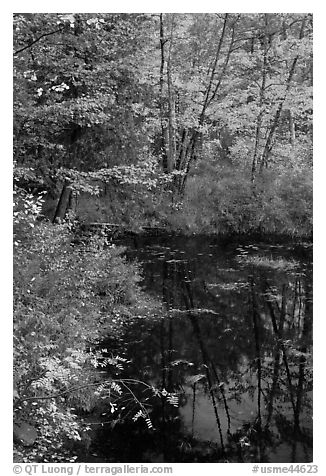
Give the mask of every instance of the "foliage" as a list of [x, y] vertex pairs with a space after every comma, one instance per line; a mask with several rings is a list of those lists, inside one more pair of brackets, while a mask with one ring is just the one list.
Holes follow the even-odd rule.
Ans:
[[312, 171], [308, 168], [296, 170], [291, 173], [287, 170], [274, 170], [266, 171], [263, 177], [256, 180], [255, 191], [253, 195], [250, 174], [243, 171], [236, 171], [225, 165], [220, 172], [218, 168], [207, 175], [199, 170], [194, 172], [195, 175], [190, 177], [183, 201], [176, 204], [172, 213], [168, 214], [166, 220], [171, 223], [172, 228], [178, 227], [192, 233], [214, 233], [222, 235], [259, 233], [263, 235], [274, 234], [279, 234], [310, 237], [312, 230]]
[[[311, 230], [312, 102], [312, 19], [310, 14], [210, 14], [18, 14], [14, 16], [14, 151], [20, 174], [20, 185], [29, 191], [48, 190], [47, 202], [57, 197], [62, 185], [68, 182], [79, 194], [96, 194], [99, 198], [81, 199], [76, 213], [94, 222], [83, 205], [89, 201], [92, 212], [99, 205], [99, 217], [131, 223], [133, 215], [140, 225], [152, 223], [208, 232], [260, 231], [308, 235]], [[106, 198], [107, 187], [115, 205], [112, 210]], [[300, 208], [293, 205], [300, 199]]]
[[[80, 441], [89, 428], [82, 421], [82, 414], [91, 410], [99, 399], [109, 408], [119, 407], [119, 401], [112, 407], [111, 395], [107, 395], [107, 389], [118, 390], [115, 381], [127, 360], [113, 355], [106, 349], [99, 350], [99, 343], [103, 336], [112, 333], [117, 337], [128, 320], [155, 312], [156, 304], [141, 293], [138, 287], [140, 276], [136, 266], [127, 263], [121, 255], [123, 250], [109, 243], [102, 237], [94, 237], [82, 246], [74, 244], [74, 235], [71, 230], [73, 222], [55, 226], [45, 222], [36, 222], [40, 206], [40, 199], [32, 201], [27, 193], [16, 190], [16, 206], [22, 210], [15, 212], [14, 299], [14, 376], [15, 422], [28, 422], [37, 429], [38, 436], [34, 445], [30, 448], [17, 445], [14, 458], [19, 461], [71, 461], [72, 456], [67, 441]], [[107, 377], [97, 370], [105, 367]], [[130, 388], [124, 385], [124, 393], [130, 392]]]
[[[131, 124], [134, 120], [129, 97], [133, 95], [136, 83], [131, 70], [136, 58], [132, 59], [138, 41], [128, 42], [129, 35], [135, 35], [138, 28], [146, 19], [139, 16], [104, 14], [102, 18], [87, 14], [76, 15], [48, 14], [22, 14], [14, 16], [15, 45], [14, 68], [15, 100], [14, 106], [15, 120], [15, 138], [14, 145], [15, 155], [19, 164], [35, 166], [38, 175], [44, 178], [48, 189], [53, 190], [59, 179], [56, 171], [62, 167], [75, 168], [81, 171], [88, 171], [123, 162], [129, 163], [135, 160], [137, 153], [142, 147], [141, 136]], [[31, 40], [36, 42], [30, 46]]]
[[[68, 461], [71, 456], [66, 440], [79, 441], [88, 431], [82, 417], [101, 400], [104, 412], [115, 418], [144, 419], [148, 429], [152, 428], [149, 407], [139, 396], [133, 385], [140, 386], [146, 395], [177, 404], [176, 394], [153, 388], [145, 382], [129, 382], [121, 374], [125, 360], [99, 345], [103, 334], [121, 335], [126, 324], [137, 317], [156, 314], [156, 305], [139, 290], [140, 273], [137, 267], [126, 262], [121, 251], [101, 235], [82, 242], [78, 225], [80, 219], [87, 222], [102, 221], [121, 224], [136, 231], [147, 225], [192, 233], [240, 234], [271, 233], [310, 237], [312, 228], [312, 18], [310, 14], [217, 14], [99, 14], [23, 13], [14, 15], [14, 250], [15, 421], [29, 423], [37, 428], [38, 437], [32, 449], [17, 446], [16, 458], [23, 461]], [[254, 264], [280, 268], [289, 266], [284, 262], [262, 263], [258, 257]], [[60, 218], [58, 226], [51, 226], [41, 212], [54, 219]]]

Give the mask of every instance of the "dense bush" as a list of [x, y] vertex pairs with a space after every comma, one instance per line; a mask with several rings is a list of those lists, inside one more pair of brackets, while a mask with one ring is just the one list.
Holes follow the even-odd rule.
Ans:
[[264, 234], [282, 234], [303, 237], [311, 236], [312, 230], [312, 173], [310, 169], [285, 170], [267, 170], [257, 179], [253, 187], [250, 175], [242, 170], [237, 171], [225, 168], [205, 175], [195, 175], [189, 179], [184, 199], [171, 209], [170, 213], [164, 217], [173, 229], [177, 228], [194, 233], [241, 234], [257, 232]]
[[19, 440], [15, 450], [15, 460], [20, 461], [71, 461], [68, 441], [81, 440], [87, 428], [82, 422], [80, 412], [90, 411], [101, 396], [100, 385], [103, 378], [95, 369], [100, 366], [112, 369], [112, 377], [121, 367], [122, 358], [111, 355], [108, 349], [104, 354], [96, 349], [100, 340], [111, 333], [116, 336], [121, 332], [126, 322], [134, 317], [153, 312], [154, 305], [141, 292], [138, 286], [140, 276], [137, 268], [125, 261], [121, 254], [123, 250], [114, 246], [99, 236], [91, 238], [87, 244], [74, 244], [71, 222], [55, 226], [45, 221], [36, 222], [39, 201], [17, 190], [15, 215], [14, 290], [14, 388], [15, 408], [14, 421], [17, 425], [26, 424], [36, 431], [37, 437], [32, 447], [22, 446]]

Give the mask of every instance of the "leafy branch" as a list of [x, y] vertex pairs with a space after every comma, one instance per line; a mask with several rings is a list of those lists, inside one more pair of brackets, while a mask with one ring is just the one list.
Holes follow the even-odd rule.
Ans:
[[15, 56], [22, 52], [31, 47], [42, 39], [42, 38], [50, 36], [63, 31], [64, 27], [65, 26], [61, 26], [59, 29], [46, 33], [43, 34], [34, 40], [30, 41], [28, 44], [21, 48], [15, 51], [14, 52], [14, 56]]

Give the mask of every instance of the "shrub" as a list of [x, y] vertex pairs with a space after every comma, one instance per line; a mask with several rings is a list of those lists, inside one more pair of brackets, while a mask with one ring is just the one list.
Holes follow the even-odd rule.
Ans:
[[183, 200], [171, 212], [167, 219], [172, 228], [180, 228], [195, 233], [215, 233], [224, 235], [233, 234], [249, 234], [253, 232], [281, 234], [303, 237], [310, 236], [312, 231], [312, 174], [310, 169], [291, 169], [282, 168], [271, 170], [267, 169], [257, 177], [254, 188], [251, 182], [251, 174], [243, 170], [236, 170], [224, 166], [218, 171], [196, 175], [189, 178]]
[[37, 223], [32, 198], [18, 192], [20, 205], [24, 213], [15, 215], [14, 292], [14, 419], [15, 423], [29, 425], [37, 432], [37, 437], [32, 447], [25, 447], [18, 444], [15, 449], [15, 460], [20, 461], [71, 461], [73, 456], [69, 452], [68, 441], [79, 441], [87, 428], [82, 421], [81, 412], [90, 411], [101, 397], [100, 387], [103, 378], [96, 368], [107, 367], [109, 376], [121, 371], [121, 360], [111, 355], [109, 350], [97, 351], [100, 340], [110, 333], [117, 335], [132, 316], [153, 312], [155, 304], [140, 292], [138, 283], [141, 278], [136, 266], [126, 262], [122, 255], [123, 250], [111, 244], [103, 237], [94, 237], [86, 244], [75, 246], [69, 223], [53, 225], [45, 221]]

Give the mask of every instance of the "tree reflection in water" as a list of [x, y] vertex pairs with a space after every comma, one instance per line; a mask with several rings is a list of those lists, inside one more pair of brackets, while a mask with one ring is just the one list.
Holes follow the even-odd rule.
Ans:
[[[312, 295], [311, 268], [309, 256], [299, 256], [289, 247], [273, 247], [261, 244], [238, 247], [218, 245], [212, 242], [191, 238], [168, 238], [164, 244], [146, 240], [130, 253], [132, 260], [136, 257], [141, 262], [144, 272], [144, 289], [163, 300], [166, 311], [166, 318], [136, 321], [127, 327], [124, 337], [125, 354], [132, 362], [125, 370], [126, 376], [138, 379], [179, 395], [179, 408], [172, 407], [162, 396], [159, 404], [146, 395], [147, 400], [152, 406], [150, 415], [156, 430], [148, 430], [142, 422], [137, 424], [126, 421], [117, 424], [113, 430], [104, 427], [98, 431], [92, 447], [108, 461], [159, 462], [305, 462], [312, 461], [312, 371], [311, 352], [312, 330]], [[105, 344], [121, 353], [121, 344], [106, 338]]]

